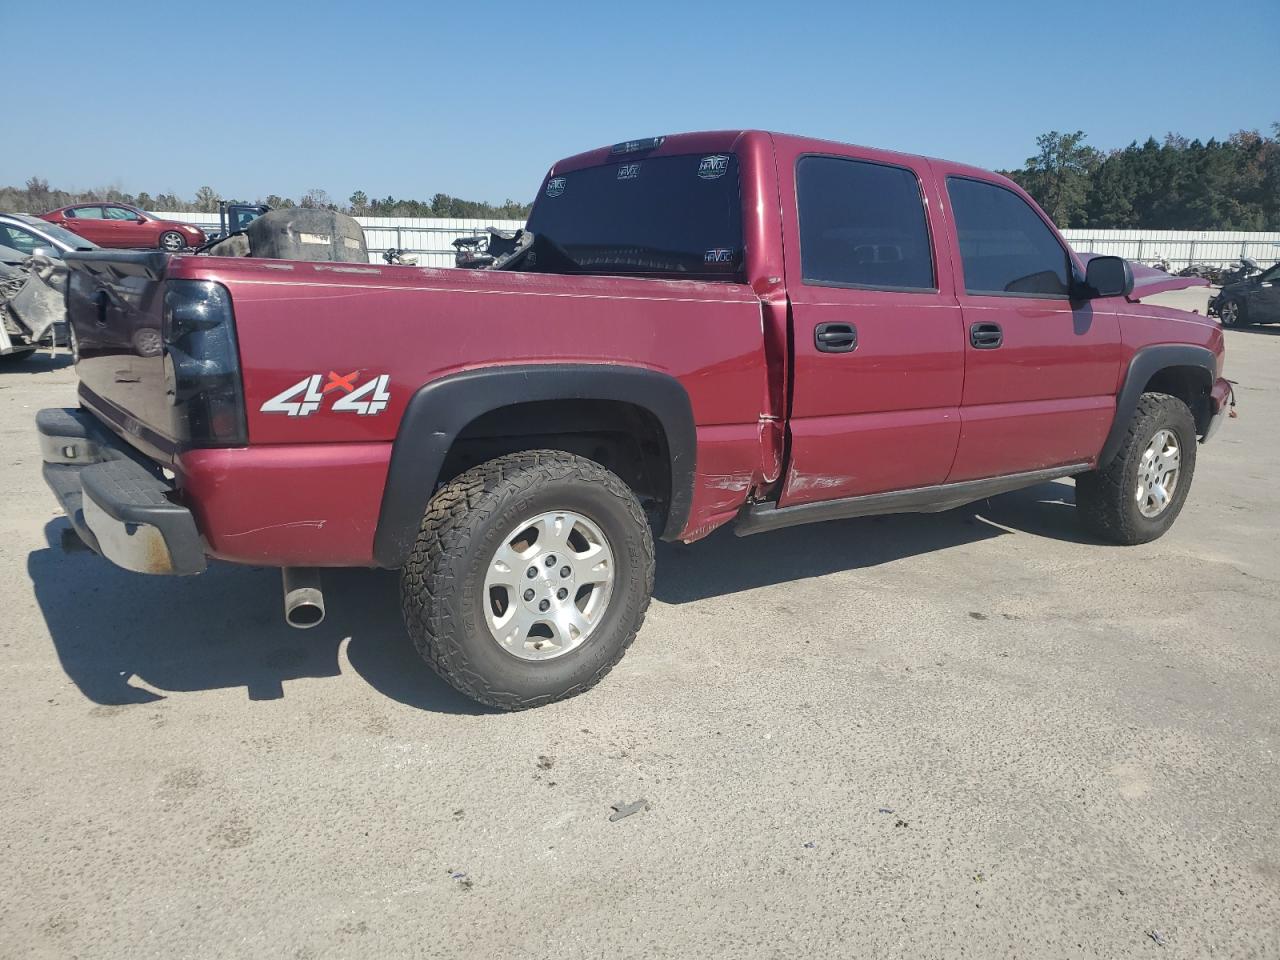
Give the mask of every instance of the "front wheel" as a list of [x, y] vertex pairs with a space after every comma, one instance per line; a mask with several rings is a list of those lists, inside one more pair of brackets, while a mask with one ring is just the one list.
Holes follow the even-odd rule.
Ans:
[[1248, 322], [1244, 305], [1237, 300], [1229, 299], [1223, 302], [1219, 309], [1219, 316], [1224, 327], [1234, 327], [1245, 326]]
[[1149, 542], [1163, 535], [1175, 521], [1187, 497], [1195, 467], [1197, 437], [1194, 418], [1184, 401], [1166, 394], [1146, 393], [1141, 396], [1120, 450], [1106, 467], [1076, 477], [1076, 503], [1082, 519], [1091, 532], [1107, 540], [1127, 545]]
[[166, 231], [159, 238], [159, 247], [167, 252], [174, 253], [180, 252], [186, 248], [186, 239], [182, 234], [176, 231]]
[[654, 571], [653, 541], [645, 515], [633, 492], [614, 474], [592, 461], [559, 451], [541, 450], [506, 455], [475, 467], [441, 488], [432, 498], [401, 579], [401, 603], [406, 627], [421, 656], [452, 686], [482, 704], [506, 710], [525, 709], [573, 696], [592, 687], [623, 657], [642, 624], [652, 591]]

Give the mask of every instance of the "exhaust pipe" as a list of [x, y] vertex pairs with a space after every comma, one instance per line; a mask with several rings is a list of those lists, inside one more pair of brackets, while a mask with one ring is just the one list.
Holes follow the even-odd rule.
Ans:
[[294, 568], [284, 567], [282, 571], [282, 583], [285, 621], [291, 626], [300, 629], [311, 628], [321, 623], [325, 616], [324, 598], [320, 582], [319, 570], [315, 568]]

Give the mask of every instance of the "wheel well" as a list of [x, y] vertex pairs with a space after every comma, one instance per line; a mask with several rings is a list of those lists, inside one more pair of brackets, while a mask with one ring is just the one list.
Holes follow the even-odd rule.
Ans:
[[1198, 366], [1173, 366], [1160, 369], [1148, 380], [1143, 392], [1155, 392], [1167, 394], [1178, 398], [1188, 406], [1196, 423], [1197, 433], [1202, 434], [1207, 430], [1212, 414], [1210, 399], [1212, 379], [1207, 370]]
[[474, 466], [505, 454], [534, 449], [562, 450], [595, 461], [619, 476], [636, 494], [659, 530], [665, 524], [671, 500], [671, 478], [670, 455], [666, 435], [657, 417], [640, 405], [618, 401], [592, 400], [540, 400], [498, 407], [470, 421], [451, 443], [437, 480], [443, 485]]

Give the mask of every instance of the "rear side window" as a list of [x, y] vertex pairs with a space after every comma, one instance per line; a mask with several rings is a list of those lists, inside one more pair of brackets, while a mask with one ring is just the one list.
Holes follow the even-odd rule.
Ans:
[[797, 161], [797, 183], [801, 257], [804, 283], [823, 285], [894, 290], [934, 290], [936, 285], [928, 231], [918, 177], [908, 169], [870, 162], [809, 155]]
[[104, 219], [103, 208], [99, 206], [92, 206], [90, 207], [78, 207], [67, 211], [66, 216], [79, 219]]
[[998, 185], [954, 176], [947, 181], [959, 243], [966, 293], [1066, 298], [1069, 292], [1069, 262], [1067, 253], [1047, 225], [1019, 195]]

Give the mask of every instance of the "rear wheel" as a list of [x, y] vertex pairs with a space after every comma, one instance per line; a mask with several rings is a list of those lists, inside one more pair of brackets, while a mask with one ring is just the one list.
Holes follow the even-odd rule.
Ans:
[[420, 654], [450, 685], [483, 704], [511, 711], [571, 697], [592, 687], [620, 660], [641, 627], [652, 589], [654, 565], [653, 542], [645, 516], [633, 492], [619, 478], [595, 462], [559, 451], [513, 453], [473, 468], [439, 490], [432, 498], [401, 580], [401, 601], [406, 627]]
[[159, 242], [160, 248], [171, 253], [181, 252], [186, 246], [186, 240], [182, 234], [176, 231], [167, 231], [160, 235]]
[[1176, 397], [1158, 393], [1142, 394], [1119, 452], [1106, 467], [1076, 477], [1076, 504], [1085, 525], [1098, 536], [1125, 545], [1148, 542], [1162, 536], [1173, 523], [1185, 502], [1194, 472], [1197, 440], [1194, 418], [1185, 403]]

